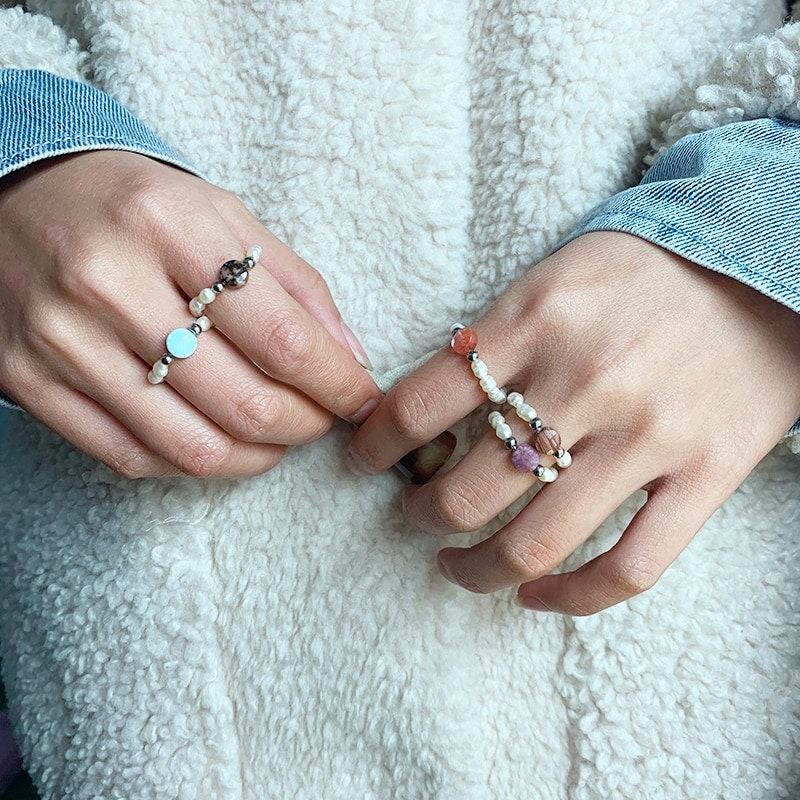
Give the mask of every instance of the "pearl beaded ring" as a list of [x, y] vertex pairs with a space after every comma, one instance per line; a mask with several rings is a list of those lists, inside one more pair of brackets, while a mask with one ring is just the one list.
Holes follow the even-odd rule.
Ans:
[[565, 469], [573, 462], [570, 453], [561, 447], [561, 437], [555, 429], [545, 427], [534, 408], [525, 402], [523, 395], [518, 392], [507, 393], [505, 389], [498, 387], [497, 382], [489, 376], [487, 366], [479, 357], [477, 349], [478, 337], [472, 329], [456, 324], [451, 327], [451, 347], [457, 354], [466, 356], [476, 377], [490, 401], [501, 404], [506, 402], [514, 408], [518, 417], [529, 425], [535, 434], [533, 444], [519, 443], [505, 417], [498, 411], [492, 411], [487, 418], [497, 436], [511, 452], [511, 465], [520, 472], [532, 472], [540, 481], [546, 483], [556, 481], [559, 471], [553, 467], [547, 467], [539, 463], [541, 455], [552, 455], [558, 468]]
[[182, 359], [190, 357], [197, 349], [197, 338], [201, 333], [209, 330], [213, 324], [205, 312], [206, 306], [213, 302], [220, 293], [226, 289], [240, 288], [246, 284], [251, 270], [257, 265], [262, 253], [261, 246], [255, 245], [248, 250], [243, 261], [228, 261], [220, 267], [218, 280], [209, 288], [205, 288], [189, 302], [189, 311], [196, 319], [189, 327], [173, 330], [166, 338], [166, 352], [153, 365], [147, 377], [150, 384], [159, 384], [167, 377], [171, 363], [177, 358]]

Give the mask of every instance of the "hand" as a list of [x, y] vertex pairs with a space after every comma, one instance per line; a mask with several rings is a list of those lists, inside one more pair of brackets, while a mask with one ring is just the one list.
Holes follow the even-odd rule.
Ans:
[[[269, 233], [234, 196], [178, 169], [133, 153], [104, 151], [48, 160], [7, 179], [0, 188], [0, 386], [30, 413], [90, 455], [127, 477], [173, 474], [242, 476], [264, 472], [277, 465], [287, 446], [312, 441], [327, 432], [335, 414], [359, 423], [380, 398], [380, 392], [356, 358], [364, 353], [342, 321], [322, 276]], [[243, 289], [223, 291], [206, 311], [215, 327], [201, 335], [195, 355], [173, 363], [165, 383], [153, 386], [146, 379], [151, 366], [164, 352], [166, 333], [193, 323], [187, 301], [214, 282], [224, 261], [243, 258], [249, 246], [257, 244], [264, 248], [261, 260]]]
[[[523, 606], [578, 615], [594, 613], [650, 588], [698, 530], [800, 416], [800, 316], [750, 288], [625, 233], [595, 233], [582, 236], [541, 263], [508, 290], [472, 328], [479, 334], [479, 353], [500, 385], [522, 392], [546, 424], [557, 429], [575, 461], [554, 483], [546, 485], [516, 517], [486, 540], [470, 548], [446, 548], [439, 553], [440, 569], [451, 581], [474, 592], [493, 592], [516, 583]], [[353, 439], [350, 456], [363, 472], [378, 472], [472, 411], [486, 399], [465, 360], [447, 347], [391, 390]], [[406, 488], [404, 511], [412, 525], [435, 534], [479, 529], [532, 486], [536, 478], [511, 468], [509, 453], [487, 425], [487, 431], [455, 468], [422, 487]], [[613, 548], [571, 573], [549, 574], [640, 486], [648, 498]], [[526, 441], [524, 422], [505, 412], [520, 441]], [[442, 321], [443, 339], [449, 340], [449, 321]]]

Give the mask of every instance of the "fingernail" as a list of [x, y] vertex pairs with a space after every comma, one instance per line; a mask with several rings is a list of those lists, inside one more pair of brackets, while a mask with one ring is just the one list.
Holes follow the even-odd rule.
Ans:
[[351, 422], [357, 425], [361, 425], [371, 414], [379, 404], [379, 399], [372, 398], [367, 401], [362, 406], [356, 413], [349, 418]]
[[353, 332], [345, 322], [341, 321], [340, 325], [344, 336], [348, 343], [354, 357], [359, 364], [367, 370], [371, 372], [374, 368], [363, 347]]
[[440, 553], [437, 557], [437, 562], [438, 568], [443, 577], [455, 585], [459, 585], [453, 576], [452, 572]]
[[358, 456], [351, 452], [348, 452], [347, 459], [347, 464], [350, 471], [354, 474], [360, 476], [364, 476], [373, 474], [367, 467], [365, 463]]
[[449, 459], [454, 451], [457, 443], [457, 437], [450, 431], [445, 431], [432, 441], [423, 445], [404, 456], [395, 466], [412, 484], [421, 485], [427, 483]]
[[539, 598], [532, 596], [517, 595], [517, 604], [526, 609], [531, 610], [547, 612], [552, 612], [553, 610], [544, 604]]

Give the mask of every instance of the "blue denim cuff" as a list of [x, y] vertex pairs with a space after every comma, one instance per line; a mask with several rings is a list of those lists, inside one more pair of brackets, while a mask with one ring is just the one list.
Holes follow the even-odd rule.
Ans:
[[[732, 277], [800, 313], [800, 124], [782, 119], [760, 119], [728, 125], [683, 138], [667, 151], [646, 174], [641, 183], [598, 205], [583, 218], [574, 232], [557, 247], [591, 231], [617, 231], [636, 235], [702, 266]], [[800, 433], [800, 420], [792, 427], [790, 434]]]
[[169, 146], [111, 97], [89, 85], [70, 80], [39, 70], [8, 69], [0, 69], [0, 177], [48, 157], [90, 150], [115, 149], [137, 152], [161, 160], [197, 174], [195, 170]]

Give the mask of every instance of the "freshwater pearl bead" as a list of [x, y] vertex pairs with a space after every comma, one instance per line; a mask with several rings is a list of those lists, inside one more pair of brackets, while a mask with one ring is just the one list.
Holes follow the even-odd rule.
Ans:
[[205, 309], [205, 305], [200, 299], [196, 297], [191, 300], [189, 304], [189, 308], [190, 312], [193, 316], [198, 317], [203, 314]]
[[568, 451], [564, 451], [564, 455], [556, 458], [556, 463], [559, 468], [566, 468], [570, 466], [572, 462], [572, 458], [570, 453]]
[[205, 288], [198, 294], [197, 298], [201, 303], [208, 304], [214, 301], [216, 297], [216, 293], [210, 288]]
[[162, 378], [166, 377], [170, 368], [160, 360], [155, 362], [152, 369], [153, 374], [157, 377]]
[[492, 428], [496, 428], [499, 424], [504, 422], [505, 420], [503, 416], [500, 412], [496, 411], [492, 411], [488, 416], [488, 421]]
[[498, 424], [495, 430], [497, 438], [505, 440], [512, 436], [513, 432], [511, 428], [507, 423], [503, 422], [503, 423]]
[[544, 483], [548, 483], [553, 482], [558, 478], [558, 471], [550, 467], [540, 467], [541, 471], [541, 475], [538, 476], [540, 481]]
[[523, 402], [523, 403], [516, 407], [516, 412], [519, 418], [527, 422], [529, 422], [537, 416], [536, 410], [528, 404]]
[[497, 381], [490, 376], [488, 376], [480, 380], [480, 385], [483, 390], [487, 393], [494, 390], [498, 388]]
[[262, 253], [262, 248], [258, 245], [254, 245], [249, 248], [246, 254], [247, 257], [252, 259], [254, 262], [258, 262], [260, 260]]
[[493, 390], [488, 393], [488, 397], [492, 402], [499, 403], [504, 403], [506, 400], [506, 395], [505, 390], [498, 388]]
[[471, 368], [475, 376], [479, 379], [484, 379], [489, 376], [488, 369], [487, 365], [481, 359], [477, 359], [471, 362]]
[[509, 404], [516, 409], [520, 407], [524, 403], [524, 399], [521, 393], [515, 392], [510, 392], [507, 399]]
[[150, 383], [154, 385], [160, 384], [165, 379], [162, 377], [156, 376], [151, 369], [151, 371], [148, 374], [147, 378]]
[[208, 331], [212, 327], [212, 323], [210, 319], [206, 316], [202, 316], [196, 319], [196, 324], [200, 327], [202, 331]]

